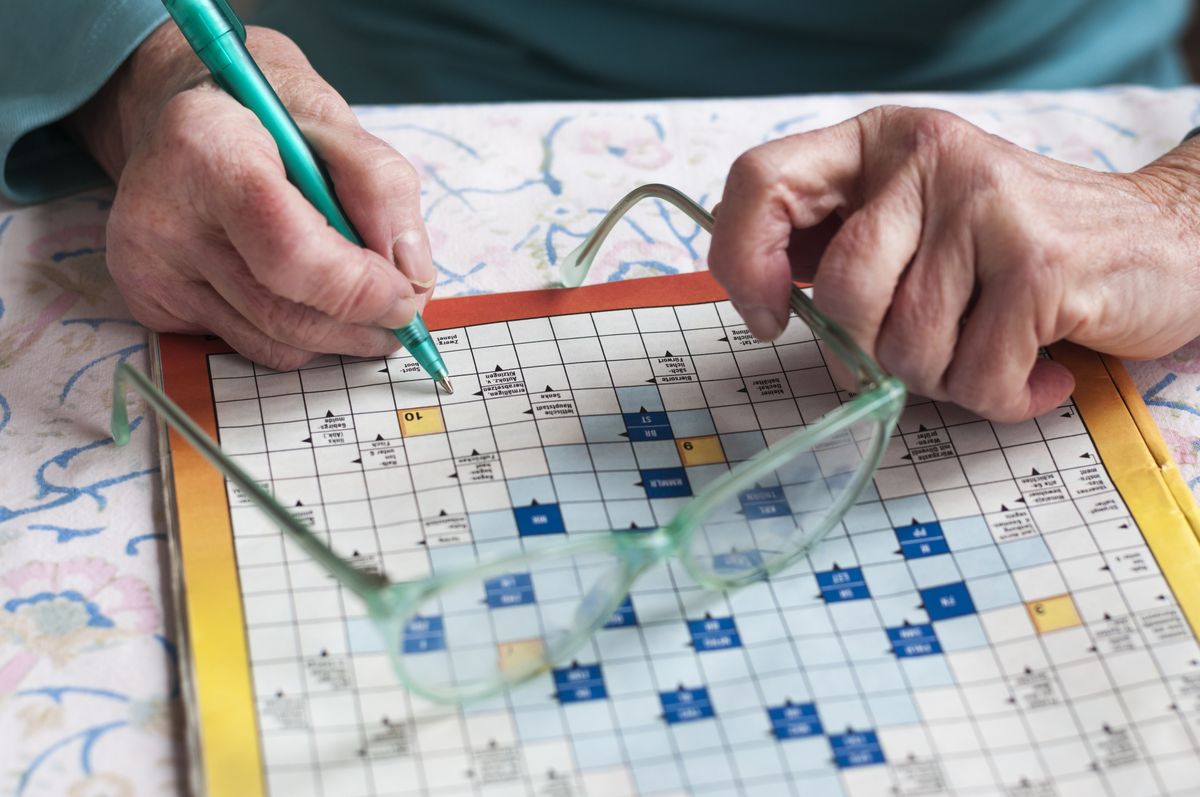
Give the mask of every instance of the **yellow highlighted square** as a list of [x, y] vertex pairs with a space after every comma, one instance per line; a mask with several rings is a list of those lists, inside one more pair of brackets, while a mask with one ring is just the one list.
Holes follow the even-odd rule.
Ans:
[[545, 667], [544, 641], [540, 638], [530, 638], [500, 643], [497, 646], [497, 664], [500, 672], [509, 678], [519, 678]]
[[694, 466], [725, 462], [725, 457], [718, 435], [676, 439], [676, 443], [681, 462], [685, 466]]
[[396, 410], [403, 437], [424, 435], [445, 432], [445, 427], [441, 409], [436, 406]]
[[1045, 599], [1027, 602], [1026, 606], [1033, 622], [1040, 634], [1065, 628], [1081, 625], [1081, 619], [1070, 595], [1065, 594]]

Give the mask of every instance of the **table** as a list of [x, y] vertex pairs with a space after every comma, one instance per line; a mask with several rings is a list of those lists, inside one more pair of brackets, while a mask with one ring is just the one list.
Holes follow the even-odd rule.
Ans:
[[[112, 191], [95, 191], [27, 209], [0, 208], [0, 634], [0, 793], [26, 795], [159, 795], [182, 791], [181, 706], [168, 586], [168, 549], [153, 417], [140, 405], [131, 446], [117, 450], [106, 436], [112, 368], [122, 361], [146, 368], [148, 332], [133, 320], [104, 269], [105, 222]], [[663, 102], [358, 108], [363, 123], [407, 155], [423, 177], [422, 205], [439, 269], [439, 296], [544, 287], [554, 284], [553, 266], [627, 189], [652, 180], [675, 185], [710, 207], [718, 199], [728, 166], [740, 151], [775, 137], [830, 124], [882, 102], [943, 107], [1032, 150], [1098, 170], [1133, 170], [1170, 148], [1200, 120], [1200, 90], [1113, 89], [1090, 92], [818, 97]], [[1200, 345], [1193, 342], [1171, 356], [1127, 365], [1190, 486], [1200, 486]], [[616, 230], [591, 278], [608, 280], [703, 269], [707, 241], [689, 221], [650, 205]]]

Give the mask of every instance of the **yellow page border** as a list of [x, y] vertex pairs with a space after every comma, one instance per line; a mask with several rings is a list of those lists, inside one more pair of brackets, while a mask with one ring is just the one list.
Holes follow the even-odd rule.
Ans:
[[1058, 344], [1050, 348], [1053, 359], [1068, 366], [1077, 379], [1073, 397], [1105, 467], [1134, 518], [1195, 634], [1200, 638], [1200, 516], [1195, 499], [1169, 455], [1165, 442], [1121, 361], [1071, 344]]

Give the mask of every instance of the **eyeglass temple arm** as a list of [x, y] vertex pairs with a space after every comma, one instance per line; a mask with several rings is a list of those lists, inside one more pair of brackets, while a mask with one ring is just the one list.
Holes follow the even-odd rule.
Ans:
[[[578, 247], [566, 255], [559, 263], [560, 280], [565, 287], [576, 287], [583, 283], [605, 239], [622, 217], [640, 201], [647, 198], [661, 199], [679, 209], [706, 231], [711, 234], [714, 221], [712, 214], [686, 195], [674, 188], [664, 184], [648, 184], [633, 189], [608, 211], [597, 226]], [[830, 346], [841, 359], [855, 368], [855, 376], [863, 388], [879, 384], [887, 378], [881, 368], [837, 325], [820, 314], [807, 294], [793, 284], [789, 303], [793, 311]]]
[[126, 388], [131, 387], [147, 401], [159, 414], [215, 467], [249, 495], [255, 504], [312, 557], [323, 565], [342, 585], [356, 594], [370, 605], [378, 600], [377, 592], [389, 582], [384, 575], [360, 571], [349, 564], [315, 534], [301, 523], [221, 450], [213, 440], [139, 370], [122, 362], [114, 372], [111, 429], [113, 440], [118, 447], [129, 443], [130, 433], [125, 396]]

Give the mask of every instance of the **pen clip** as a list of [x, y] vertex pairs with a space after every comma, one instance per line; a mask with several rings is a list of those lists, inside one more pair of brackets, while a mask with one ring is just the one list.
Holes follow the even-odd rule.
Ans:
[[247, 36], [245, 26], [226, 0], [212, 0], [217, 9], [220, 13], [229, 23], [240, 40], [245, 43]]

